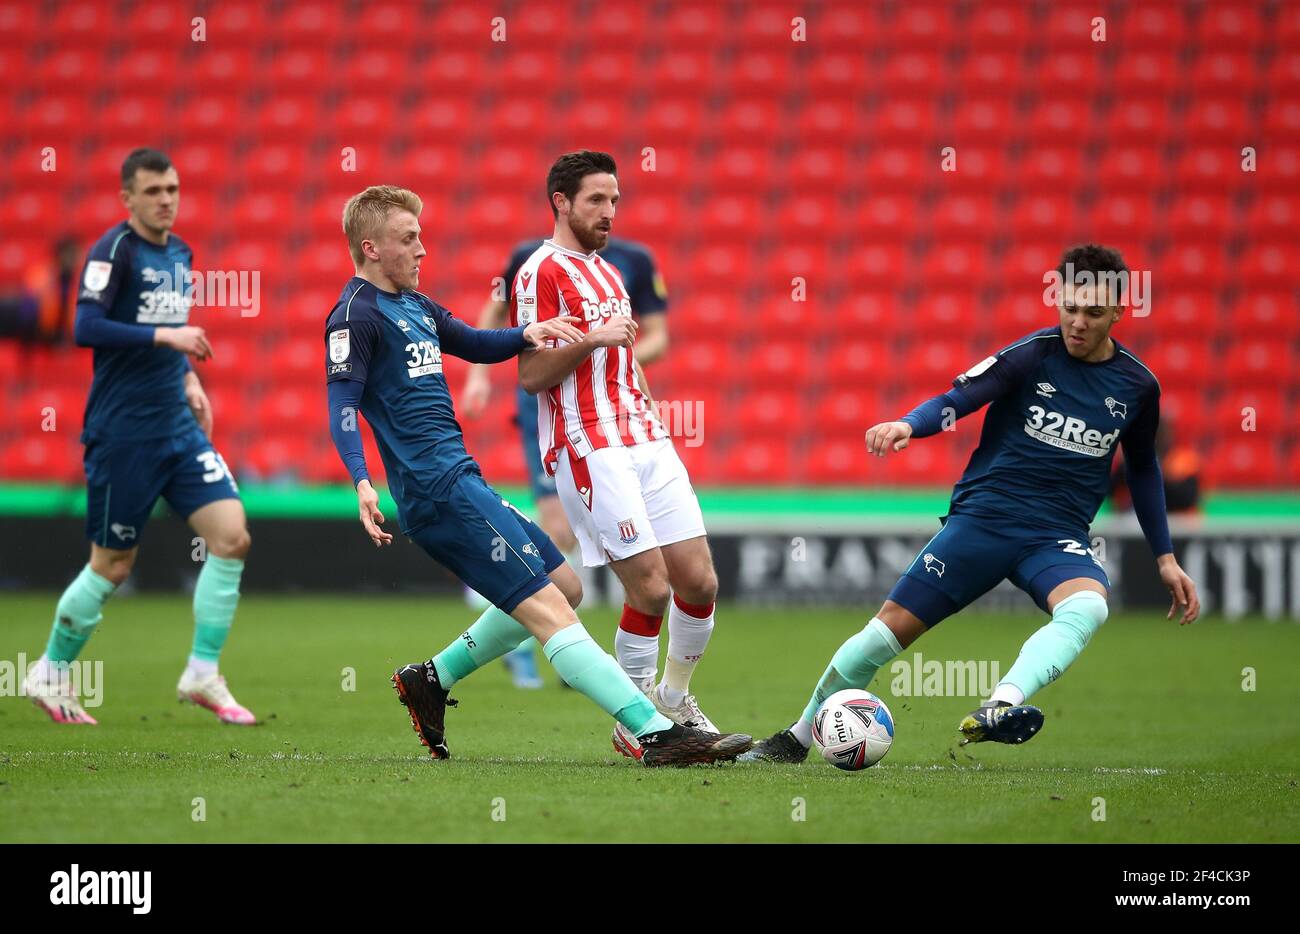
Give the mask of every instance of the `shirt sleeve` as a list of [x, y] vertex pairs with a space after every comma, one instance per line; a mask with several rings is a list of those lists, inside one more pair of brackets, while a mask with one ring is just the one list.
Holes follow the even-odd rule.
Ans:
[[544, 261], [526, 278], [522, 275], [516, 276], [510, 297], [510, 321], [513, 326], [522, 326], [556, 317], [560, 314], [560, 292], [561, 286], [557, 273], [558, 268], [553, 262]]
[[339, 379], [328, 384], [329, 424], [331, 437], [340, 458], [351, 477], [354, 487], [364, 480], [370, 479], [365, 460], [364, 449], [359, 424], [360, 400], [364, 390], [363, 383], [349, 379]]
[[956, 390], [951, 390], [919, 405], [900, 420], [909, 423], [913, 429], [912, 438], [924, 438], [936, 434], [949, 424], [948, 419], [957, 420], [975, 411], [969, 399]]
[[983, 360], [954, 379], [952, 386], [971, 406], [970, 412], [976, 410], [1004, 395], [1020, 385], [1041, 358], [1041, 341], [1030, 340], [1013, 345]]
[[1156, 557], [1173, 552], [1168, 524], [1163, 475], [1157, 454], [1156, 437], [1159, 421], [1159, 392], [1153, 391], [1135, 421], [1121, 439], [1124, 456], [1125, 474], [1134, 510], [1149, 546]]
[[142, 347], [154, 344], [154, 326], [112, 320], [108, 315], [122, 287], [131, 274], [127, 248], [120, 245], [115, 251], [109, 243], [100, 243], [93, 247], [86, 261], [79, 286], [74, 329], [74, 340], [78, 346], [108, 348]]
[[326, 384], [342, 380], [353, 380], [364, 386], [368, 376], [368, 369], [380, 338], [379, 327], [374, 321], [356, 317], [351, 320], [327, 325], [326, 342]]
[[473, 363], [498, 363], [515, 356], [528, 345], [523, 336], [526, 325], [499, 329], [477, 329], [459, 320], [446, 309], [434, 304], [432, 308], [441, 347], [444, 352]]
[[634, 290], [629, 294], [634, 312], [639, 315], [660, 313], [667, 311], [668, 301], [666, 286], [651, 254], [647, 251], [637, 256], [638, 273], [634, 278]]

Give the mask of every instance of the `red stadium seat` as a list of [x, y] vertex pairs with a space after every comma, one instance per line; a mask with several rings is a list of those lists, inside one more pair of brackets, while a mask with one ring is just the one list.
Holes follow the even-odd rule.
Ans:
[[1018, 185], [1023, 185], [1029, 190], [1045, 190], [1057, 193], [1074, 185], [1076, 180], [1081, 177], [1083, 169], [1083, 155], [1079, 148], [1063, 146], [1050, 141], [1030, 149], [1019, 164], [1010, 167]]
[[793, 480], [795, 466], [792, 462], [792, 449], [787, 439], [778, 433], [775, 437], [763, 439], [748, 438], [731, 448], [728, 458], [735, 481], [744, 484], [789, 484]]
[[[822, 97], [852, 98], [859, 94], [866, 81], [867, 69], [863, 56], [855, 52], [845, 51], [819, 55], [810, 63], [805, 74], [809, 93]], [[839, 13], [851, 15], [859, 11], [837, 8], [827, 12], [833, 16]]]
[[1036, 70], [1035, 81], [1040, 87], [1051, 88], [1056, 95], [1076, 95], [1085, 96], [1093, 92], [1102, 74], [1103, 66], [1094, 47], [1059, 49], [1044, 57]]
[[1117, 89], [1127, 93], [1156, 94], [1168, 94], [1180, 86], [1183, 79], [1176, 51], [1145, 48], [1135, 48], [1120, 56], [1114, 64], [1112, 79]]
[[1209, 349], [1202, 343], [1185, 338], [1163, 341], [1146, 350], [1142, 360], [1156, 375], [1162, 386], [1167, 386], [1171, 389], [1194, 387], [1202, 388], [1219, 378], [1218, 368], [1212, 367]]
[[1135, 49], [1156, 48], [1173, 49], [1186, 43], [1190, 39], [1183, 4], [1145, 4], [1126, 9], [1123, 27]]
[[1245, 334], [1274, 337], [1293, 340], [1300, 334], [1300, 304], [1294, 291], [1252, 291], [1251, 294], [1243, 295], [1233, 308], [1228, 318], [1233, 327]]
[[824, 370], [828, 382], [841, 387], [868, 386], [879, 388], [891, 385], [900, 369], [906, 367], [906, 358], [889, 352], [882, 342], [867, 339], [850, 337], [842, 340], [833, 345], [825, 355], [819, 359], [819, 364]]
[[1205, 479], [1210, 487], [1247, 487], [1270, 486], [1276, 484], [1281, 478], [1278, 447], [1272, 440], [1258, 435], [1243, 434], [1224, 438], [1216, 443], [1209, 457], [1205, 458]]
[[1027, 10], [1022, 5], [1013, 3], [986, 3], [974, 8], [963, 28], [963, 34], [973, 49], [1004, 49], [1016, 53], [1020, 52], [1024, 39], [1031, 31]]
[[1288, 373], [1295, 374], [1295, 348], [1277, 340], [1255, 339], [1236, 342], [1228, 351], [1225, 363], [1227, 382], [1235, 388], [1255, 388], [1276, 386], [1280, 378]]
[[959, 67], [955, 79], [957, 85], [968, 93], [983, 94], [1003, 91], [1019, 82], [1022, 70], [1022, 56], [1013, 50], [993, 50], [982, 44], [972, 48]]
[[1246, 218], [1246, 228], [1251, 234], [1267, 241], [1284, 240], [1294, 241], [1300, 239], [1300, 196], [1293, 194], [1271, 193], [1262, 195], [1253, 202]]
[[777, 389], [758, 388], [743, 395], [729, 411], [729, 423], [747, 437], [760, 436], [782, 437], [790, 435], [792, 416], [804, 410], [802, 395], [798, 390], [787, 388], [792, 384], [782, 379], [779, 384], [784, 388]]

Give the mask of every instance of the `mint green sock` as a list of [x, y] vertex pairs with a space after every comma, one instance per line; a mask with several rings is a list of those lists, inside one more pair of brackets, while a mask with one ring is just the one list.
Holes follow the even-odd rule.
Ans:
[[594, 642], [581, 623], [575, 623], [559, 631], [544, 644], [543, 650], [548, 660], [571, 687], [588, 697], [636, 736], [671, 728], [673, 723], [657, 712], [653, 704], [632, 682], [614, 659]]
[[240, 583], [245, 562], [241, 559], [227, 558], [209, 554], [199, 575], [193, 598], [195, 624], [192, 657], [204, 661], [216, 663], [230, 631], [240, 595]]
[[50, 662], [70, 662], [77, 659], [84, 645], [102, 618], [101, 609], [116, 588], [114, 584], [94, 571], [87, 564], [63, 593], [57, 605], [55, 617], [45, 653]]
[[442, 688], [447, 689], [479, 668], [504, 655], [532, 638], [524, 627], [508, 614], [494, 606], [489, 606], [470, 627], [433, 659]]
[[836, 652], [818, 684], [801, 718], [811, 724], [817, 710], [828, 697], [842, 689], [865, 689], [879, 669], [903, 650], [892, 632], [879, 618], [873, 618], [865, 628], [845, 641]]
[[1047, 684], [1057, 679], [1081, 653], [1108, 616], [1107, 600], [1102, 594], [1092, 591], [1081, 591], [1064, 598], [1055, 605], [1051, 621], [1033, 634], [1024, 644], [1016, 661], [993, 694], [996, 698], [1004, 685], [1013, 685], [1027, 699]]

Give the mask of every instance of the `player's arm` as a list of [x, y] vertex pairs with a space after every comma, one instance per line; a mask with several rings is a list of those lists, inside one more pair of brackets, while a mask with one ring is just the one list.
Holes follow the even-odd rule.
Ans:
[[184, 391], [187, 402], [201, 430], [210, 437], [212, 432], [213, 424], [213, 414], [210, 401], [206, 395], [197, 374], [189, 364], [188, 356], [184, 360], [187, 368], [184, 377]]
[[[487, 364], [472, 364], [468, 369], [459, 410], [466, 418], [476, 418], [485, 410], [491, 395], [491, 384]], [[483, 307], [476, 326], [480, 329], [496, 329], [508, 324], [509, 308], [506, 302], [490, 298]]]
[[642, 364], [650, 364], [664, 357], [669, 349], [668, 304], [668, 293], [662, 276], [656, 266], [652, 255], [647, 251], [640, 255], [638, 260], [642, 273], [632, 278], [636, 286], [635, 294], [629, 295], [634, 312], [638, 315], [639, 328], [633, 355]]
[[581, 340], [584, 334], [574, 326], [580, 319], [572, 316], [563, 316], [510, 328], [479, 329], [462, 322], [440, 306], [433, 306], [441, 346], [444, 351], [473, 363], [489, 364], [501, 362], [517, 355], [526, 348], [543, 346], [547, 340], [562, 339], [570, 341]]
[[1135, 514], [1156, 560], [1161, 579], [1171, 594], [1172, 602], [1167, 618], [1172, 619], [1178, 608], [1183, 607], [1179, 624], [1192, 623], [1200, 613], [1200, 602], [1194, 582], [1179, 566], [1174, 554], [1168, 526], [1163, 477], [1157, 454], [1156, 437], [1159, 420], [1159, 396], [1153, 392], [1133, 424], [1121, 439], [1124, 456], [1125, 474]]
[[952, 427], [956, 421], [978, 410], [1008, 392], [1022, 380], [1039, 353], [1039, 347], [1027, 344], [1013, 346], [980, 362], [953, 381], [953, 388], [920, 404], [900, 420], [881, 423], [871, 427], [865, 435], [868, 452], [881, 457], [889, 451], [901, 451], [907, 447], [911, 438], [925, 438]]
[[603, 324], [584, 334], [579, 333], [578, 339], [561, 346], [531, 349], [520, 355], [519, 367], [520, 381], [527, 392], [534, 394], [559, 384], [599, 347], [633, 347], [638, 325], [631, 317], [619, 315], [611, 318]]
[[326, 348], [342, 348], [332, 352], [327, 349], [326, 375], [329, 413], [329, 428], [334, 445], [356, 488], [360, 520], [366, 532], [377, 547], [391, 544], [393, 536], [378, 527], [386, 520], [380, 511], [378, 493], [372, 486], [366, 464], [360, 429], [360, 403], [365, 387], [369, 363], [379, 339], [379, 330], [373, 321], [355, 320], [341, 326], [327, 327]]
[[639, 319], [639, 328], [634, 349], [635, 359], [642, 364], [650, 364], [663, 357], [667, 352], [669, 345], [669, 333], [667, 315], [660, 313], [642, 314]]
[[177, 327], [159, 327], [112, 320], [108, 315], [120, 289], [129, 275], [129, 263], [124, 249], [110, 258], [106, 247], [97, 247], [90, 253], [84, 270], [76, 310], [73, 338], [78, 347], [117, 348], [166, 346], [201, 360], [207, 360], [213, 353], [203, 329], [191, 326]]

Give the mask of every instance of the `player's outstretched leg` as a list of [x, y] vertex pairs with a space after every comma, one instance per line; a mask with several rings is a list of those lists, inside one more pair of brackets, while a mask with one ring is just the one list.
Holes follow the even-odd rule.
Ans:
[[611, 656], [597, 645], [555, 589], [548, 587], [530, 596], [516, 608], [515, 614], [542, 642], [544, 654], [565, 681], [610, 714], [637, 744], [630, 754], [647, 767], [715, 762], [733, 759], [752, 744], [752, 738], [744, 734], [717, 734], [674, 724], [660, 713]]
[[1019, 745], [1032, 738], [1042, 729], [1044, 718], [1040, 708], [1025, 704], [1026, 700], [1043, 687], [1060, 676], [1081, 653], [1092, 636], [1108, 617], [1107, 598], [1096, 590], [1074, 590], [1053, 602], [1052, 620], [1037, 631], [1025, 642], [1015, 663], [987, 701], [960, 721], [959, 730], [963, 735], [962, 744], [990, 741]]
[[[812, 743], [812, 723], [815, 713], [828, 696], [845, 689], [865, 689], [879, 669], [901, 652], [902, 646], [894, 633], [878, 615], [862, 630], [846, 640], [836, 652], [813, 693], [800, 719], [789, 728], [761, 741], [752, 749], [739, 757], [740, 761], [803, 762]], [[888, 612], [887, 608], [881, 610], [882, 616]], [[919, 631], [920, 623], [915, 621]]]
[[506, 655], [531, 638], [526, 629], [504, 611], [490, 605], [469, 628], [437, 655], [425, 662], [408, 665], [394, 673], [392, 680], [402, 702], [407, 708], [414, 729], [434, 759], [451, 758], [446, 742], [445, 723], [445, 707], [458, 705], [448, 697], [451, 686], [485, 665]]
[[211, 710], [223, 724], [252, 725], [257, 721], [253, 713], [236, 701], [218, 667], [219, 658], [230, 631], [238, 604], [244, 563], [251, 541], [245, 527], [242, 503], [236, 499], [224, 499], [204, 505], [189, 517], [190, 524], [207, 543], [208, 552], [196, 585], [193, 600], [195, 626], [191, 654], [177, 684], [177, 698]]
[[57, 723], [94, 724], [98, 722], [83, 709], [68, 673], [70, 664], [75, 661], [102, 618], [101, 608], [130, 572], [136, 553], [135, 549], [124, 551], [106, 549], [93, 546], [91, 559], [60, 597], [46, 650], [25, 674], [24, 691], [34, 704]]

